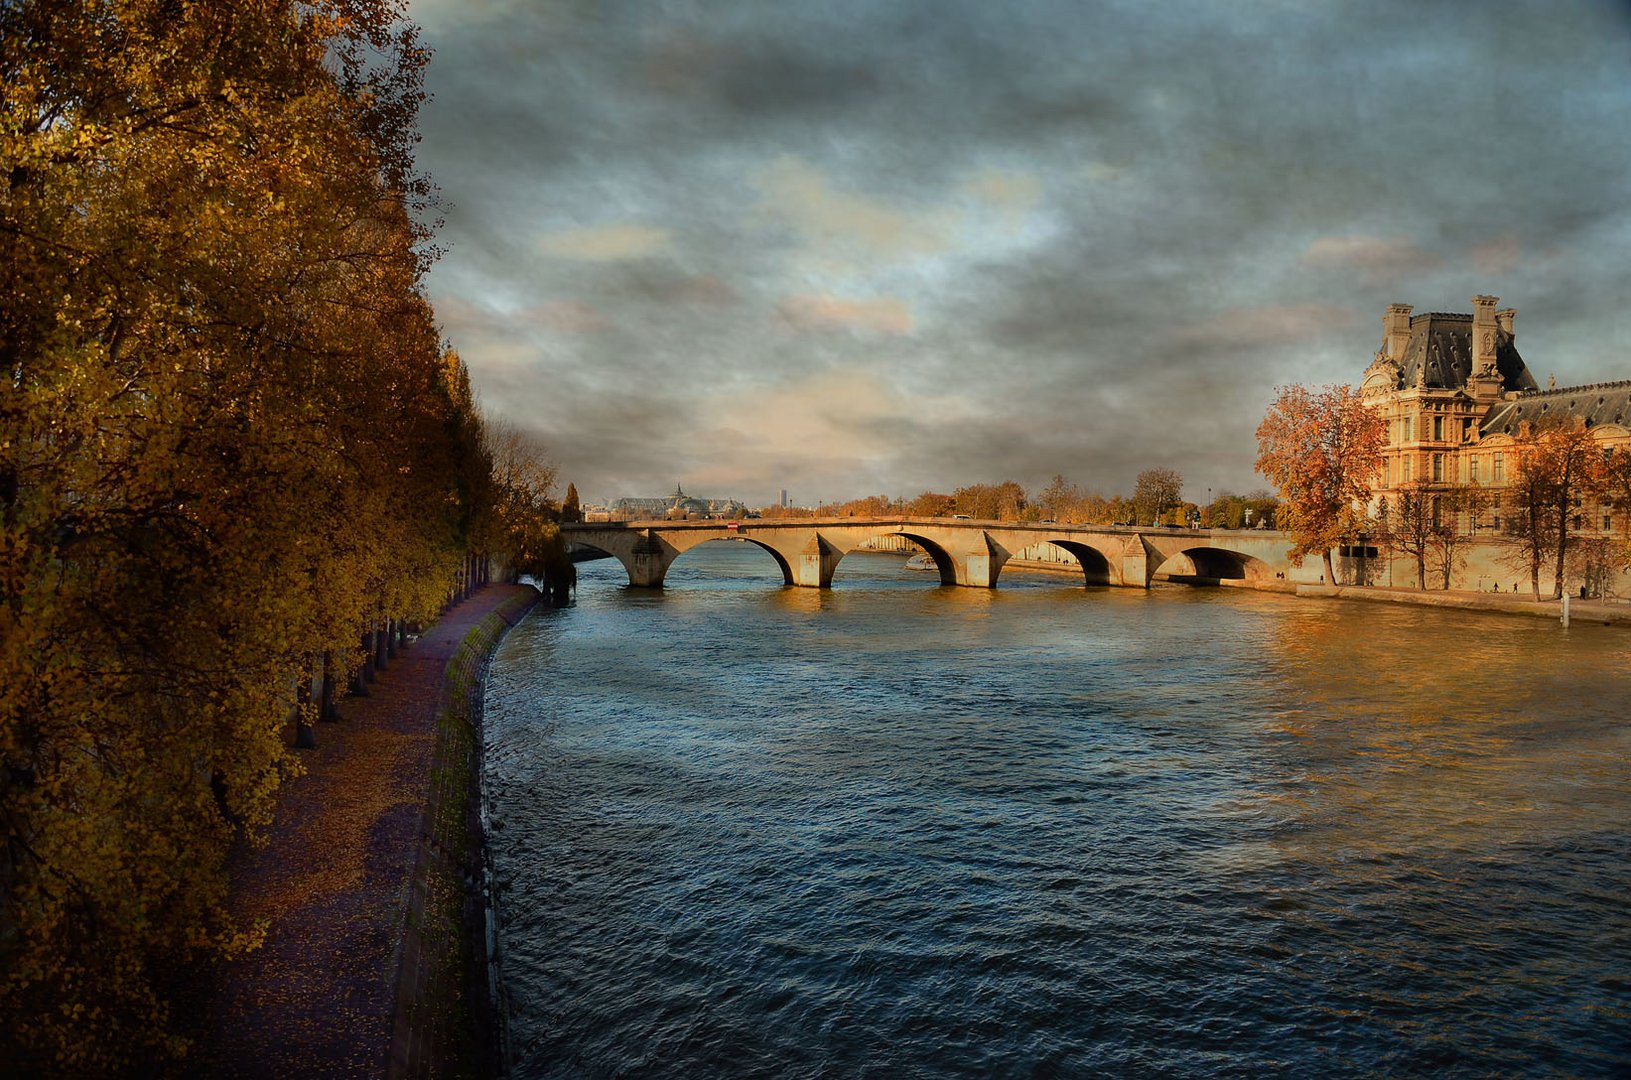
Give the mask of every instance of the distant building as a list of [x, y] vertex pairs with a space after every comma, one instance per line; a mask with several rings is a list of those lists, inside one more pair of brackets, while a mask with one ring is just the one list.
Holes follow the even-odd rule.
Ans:
[[[1490, 492], [1490, 507], [1478, 520], [1463, 523], [1471, 530], [1503, 531], [1502, 489], [1515, 480], [1517, 436], [1523, 423], [1561, 416], [1580, 421], [1607, 453], [1631, 452], [1631, 379], [1542, 390], [1515, 347], [1514, 309], [1497, 310], [1497, 297], [1474, 296], [1474, 313], [1412, 313], [1411, 305], [1390, 304], [1383, 318], [1385, 339], [1362, 378], [1362, 396], [1381, 411], [1387, 426], [1384, 459], [1374, 498], [1394, 498], [1403, 487], [1476, 484]], [[1579, 507], [1574, 527], [1589, 533], [1608, 532], [1615, 523], [1612, 508], [1605, 505]]]
[[778, 505], [782, 508], [787, 508], [789, 505], [788, 493], [786, 489], [780, 489]]
[[612, 517], [628, 519], [681, 518], [740, 518], [746, 513], [746, 506], [737, 499], [704, 499], [687, 495], [677, 483], [675, 492], [664, 498], [621, 498], [612, 503], [608, 509]]

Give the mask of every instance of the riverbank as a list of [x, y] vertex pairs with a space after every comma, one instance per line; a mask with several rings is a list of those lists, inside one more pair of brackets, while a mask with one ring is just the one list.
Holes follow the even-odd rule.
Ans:
[[[1407, 589], [1372, 586], [1338, 586], [1301, 584], [1296, 587], [1296, 595], [1300, 597], [1344, 599], [1478, 611], [1559, 621], [1562, 613], [1561, 601], [1553, 599], [1533, 600], [1529, 594]], [[1572, 623], [1631, 626], [1631, 605], [1570, 598], [1570, 618]]]
[[481, 672], [500, 639], [539, 599], [531, 586], [487, 586], [442, 617], [382, 671], [367, 697], [342, 700], [340, 721], [318, 727], [318, 748], [303, 753], [307, 774], [287, 785], [266, 847], [238, 851], [232, 859], [232, 910], [240, 919], [267, 923], [266, 943], [252, 954], [217, 969], [200, 1007], [199, 1041], [187, 1070], [195, 1076], [480, 1076], [488, 1069], [491, 1044], [486, 991], [485, 923], [478, 789]]
[[[1527, 594], [1421, 589], [1380, 586], [1337, 586], [1279, 581], [1239, 581], [1226, 580], [1206, 583], [1210, 585], [1291, 594], [1304, 598], [1355, 600], [1484, 612], [1560, 621], [1561, 601], [1552, 599], [1534, 600]], [[1570, 598], [1570, 623], [1631, 626], [1631, 605]], [[1005, 566], [1005, 572], [1010, 570], [1081, 578], [1080, 567], [1030, 560], [1011, 559]], [[1173, 579], [1172, 584], [1189, 584], [1181, 579]]]

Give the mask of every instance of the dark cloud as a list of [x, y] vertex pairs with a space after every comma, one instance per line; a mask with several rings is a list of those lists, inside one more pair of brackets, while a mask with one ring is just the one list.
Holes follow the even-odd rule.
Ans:
[[1631, 331], [1623, 253], [1631, 231], [1631, 28], [1621, 5], [1580, 0], [1506, 3], [1051, 2], [813, 0], [799, 5], [422, 0], [412, 5], [436, 51], [421, 156], [452, 204], [430, 290], [490, 405], [542, 430], [586, 496], [649, 493], [694, 474], [755, 500], [789, 485], [811, 499], [1011, 478], [1039, 484], [1056, 472], [1109, 492], [1152, 463], [1177, 466], [1193, 487], [1252, 487], [1253, 430], [1276, 383], [1354, 380], [1377, 345], [1386, 302], [1454, 310], [1486, 291], [1519, 308], [1519, 342], [1534, 369], [1571, 380], [1623, 377]]

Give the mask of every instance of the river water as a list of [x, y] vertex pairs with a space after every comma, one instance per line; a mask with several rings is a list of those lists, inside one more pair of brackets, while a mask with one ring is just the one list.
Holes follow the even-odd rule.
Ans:
[[1623, 630], [1384, 605], [1313, 601], [1233, 590], [1084, 588], [1067, 577], [1007, 573], [996, 591], [950, 588], [886, 555], [846, 556], [830, 591], [785, 588], [768, 553], [723, 541], [687, 553], [658, 592], [629, 590], [615, 560], [583, 564], [576, 606], [538, 610], [507, 637], [491, 668], [486, 701], [487, 800], [500, 909], [503, 975], [518, 1077], [894, 1077], [1631, 1075], [1631, 635]]

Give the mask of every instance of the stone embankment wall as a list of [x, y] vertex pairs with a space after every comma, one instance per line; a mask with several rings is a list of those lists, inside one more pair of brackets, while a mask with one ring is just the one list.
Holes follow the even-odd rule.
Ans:
[[[1515, 544], [1493, 541], [1475, 541], [1462, 550], [1464, 560], [1452, 576], [1452, 589], [1479, 592], [1503, 592], [1511, 594], [1515, 583], [1518, 593], [1529, 594], [1531, 589], [1527, 567], [1514, 566]], [[1411, 587], [1417, 585], [1418, 576], [1414, 558], [1395, 554], [1389, 559], [1384, 553], [1369, 576], [1371, 584]], [[1612, 568], [1603, 592], [1608, 596], [1631, 597], [1631, 568], [1622, 563]], [[1540, 585], [1542, 596], [1550, 596], [1554, 590], [1554, 559], [1548, 558], [1541, 567]], [[1428, 590], [1442, 587], [1442, 573], [1428, 559]], [[1567, 582], [1570, 592], [1577, 592], [1580, 581], [1576, 578]], [[1610, 542], [1618, 547], [1622, 542], [1617, 538]], [[1356, 583], [1349, 579], [1341, 584]]]
[[[1467, 544], [1457, 553], [1458, 564], [1451, 578], [1451, 590], [1512, 594], [1516, 584], [1518, 594], [1531, 595], [1528, 568], [1514, 566], [1515, 545], [1500, 540], [1479, 540]], [[1375, 558], [1361, 560], [1334, 555], [1339, 585], [1368, 585], [1396, 588], [1414, 588], [1419, 580], [1414, 558], [1383, 550]], [[1075, 557], [1053, 544], [1043, 543], [1018, 551], [1005, 568], [1081, 573]], [[1304, 584], [1333, 584], [1323, 581], [1323, 562], [1318, 556], [1309, 555], [1301, 568], [1294, 568], [1282, 579], [1222, 583], [1285, 592]], [[1602, 591], [1607, 598], [1631, 598], [1631, 566], [1622, 564], [1611, 568]], [[1549, 558], [1540, 570], [1541, 596], [1551, 597], [1554, 583], [1553, 562]], [[1427, 591], [1442, 590], [1442, 571], [1428, 558]], [[1182, 557], [1168, 561], [1159, 574], [1186, 574], [1194, 571]], [[1581, 582], [1578, 577], [1568, 579], [1569, 592], [1577, 593]]]
[[449, 661], [436, 725], [437, 741], [415, 869], [408, 887], [406, 923], [397, 977], [397, 1000], [388, 1074], [393, 1077], [491, 1076], [500, 1068], [497, 1025], [490, 982], [490, 940], [485, 848], [480, 809], [481, 707], [485, 666], [507, 631], [519, 622], [541, 597], [530, 589], [498, 606], [468, 633]]

